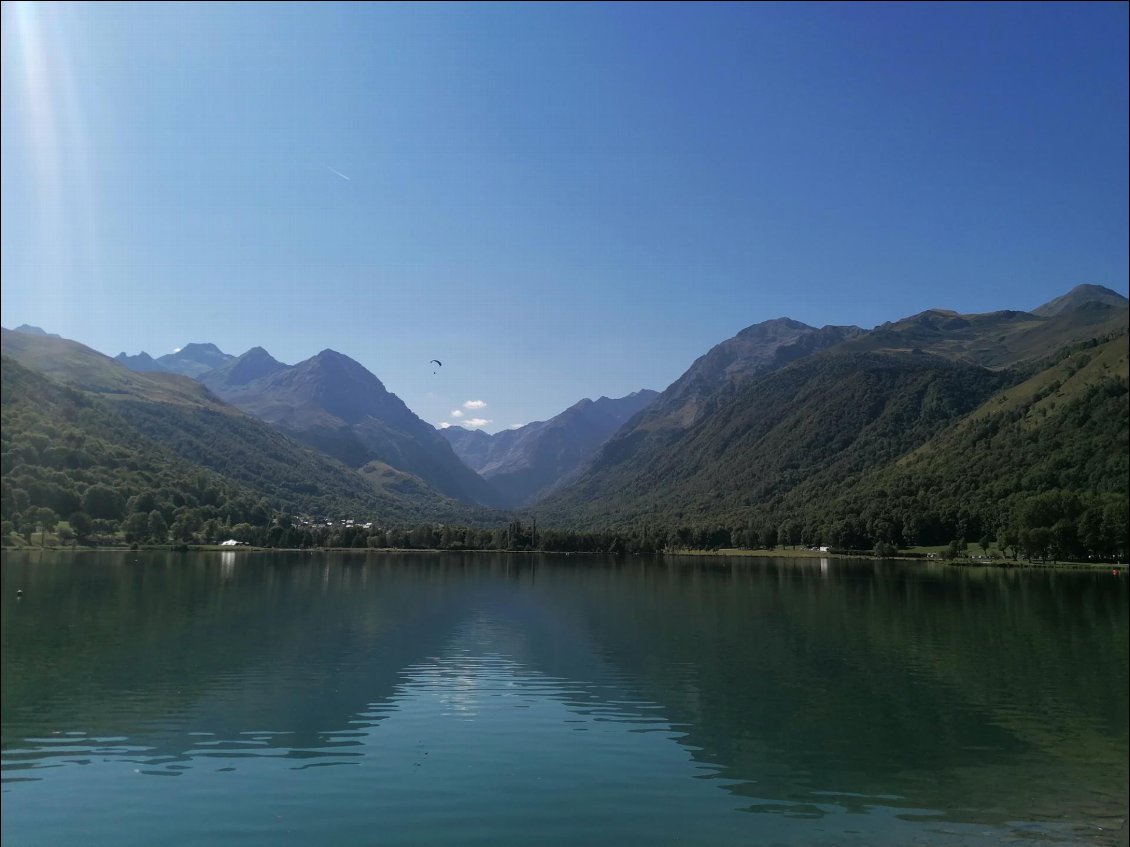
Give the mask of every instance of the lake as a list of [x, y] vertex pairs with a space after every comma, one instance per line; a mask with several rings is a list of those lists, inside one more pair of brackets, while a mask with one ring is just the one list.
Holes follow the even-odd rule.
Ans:
[[823, 845], [1125, 844], [1128, 782], [1128, 599], [1125, 575], [1096, 571], [992, 569], [834, 559], [615, 558], [486, 554], [58, 553], [2, 554], [2, 839], [5, 846], [36, 845]]

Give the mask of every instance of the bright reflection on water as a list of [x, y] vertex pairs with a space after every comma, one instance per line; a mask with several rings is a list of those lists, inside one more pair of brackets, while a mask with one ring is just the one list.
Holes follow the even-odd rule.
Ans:
[[1109, 573], [979, 570], [830, 560], [611, 560], [580, 557], [274, 555], [226, 552], [218, 555], [4, 555], [2, 572], [3, 840], [5, 844], [690, 844], [869, 844], [1126, 843], [1127, 775], [1127, 593], [1124, 580]]

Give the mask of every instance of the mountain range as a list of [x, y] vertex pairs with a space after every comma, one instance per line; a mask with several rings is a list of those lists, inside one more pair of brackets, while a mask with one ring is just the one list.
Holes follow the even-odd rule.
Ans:
[[156, 359], [144, 352], [134, 356], [129, 356], [123, 352], [114, 359], [132, 370], [142, 372], [158, 371], [174, 373], [196, 378], [220, 366], [235, 357], [220, 351], [216, 345], [209, 343], [190, 343], [172, 353], [164, 355]]
[[[1095, 497], [1127, 498], [1127, 299], [1107, 288], [1085, 285], [1032, 310], [966, 314], [936, 308], [868, 330], [852, 326], [811, 327], [785, 317], [754, 324], [706, 352], [663, 392], [641, 390], [621, 399], [581, 400], [553, 418], [492, 435], [456, 426], [437, 431], [419, 418], [362, 365], [329, 349], [293, 366], [281, 363], [257, 346], [236, 357], [208, 343], [189, 344], [167, 356], [106, 356], [33, 327], [4, 332], [4, 476], [33, 503], [33, 470], [65, 475], [53, 483], [78, 498], [91, 482], [76, 471], [42, 465], [45, 447], [29, 425], [79, 438], [84, 404], [98, 410], [101, 443], [112, 444], [110, 416], [146, 441], [146, 455], [216, 474], [240, 497], [295, 511], [334, 508], [379, 510], [393, 520], [505, 521], [501, 509], [534, 509], [544, 525], [578, 529], [714, 525], [767, 538], [768, 528], [797, 527], [796, 534], [860, 544], [884, 538], [901, 544], [994, 530], [1032, 498], [1067, 491], [1081, 517]], [[61, 387], [53, 422], [30, 410], [35, 390], [56, 391]], [[971, 455], [995, 473], [983, 478], [966, 467]], [[208, 444], [209, 427], [225, 450]], [[258, 469], [244, 474], [240, 461]]]
[[224, 499], [238, 502], [241, 515], [264, 500], [263, 508], [310, 515], [377, 514], [392, 520], [484, 518], [470, 507], [440, 495], [413, 477], [400, 473], [377, 484], [323, 454], [309, 450], [272, 427], [223, 402], [195, 379], [165, 372], [134, 372], [78, 342], [5, 330], [0, 330], [0, 348], [3, 354], [3, 471], [5, 481], [31, 494], [32, 505], [46, 505], [62, 516], [77, 509], [83, 493], [92, 486], [109, 486], [122, 493], [123, 498], [192, 481], [196, 487], [225, 492]]
[[258, 347], [237, 358], [228, 357], [216, 368], [197, 377], [219, 398], [270, 424], [293, 439], [359, 470], [376, 461], [417, 477], [440, 494], [471, 504], [499, 507], [505, 504], [495, 489], [462, 462], [435, 428], [421, 420], [394, 394], [387, 391], [379, 379], [354, 360], [329, 349], [291, 367], [278, 362]]
[[293, 366], [279, 362], [260, 346], [234, 357], [209, 343], [191, 343], [156, 360], [144, 352], [133, 357], [121, 352], [115, 360], [134, 371], [175, 373], [196, 378], [219, 398], [268, 423], [295, 440], [361, 471], [376, 463], [416, 477], [440, 494], [471, 504], [501, 508], [523, 507], [532, 503], [572, 475], [619, 426], [658, 394], [646, 389], [620, 399], [583, 400], [551, 419], [493, 435], [456, 426], [438, 431], [420, 419], [373, 374], [353, 360], [329, 349]]
[[481, 430], [452, 426], [440, 430], [462, 461], [493, 484], [510, 506], [529, 506], [560, 486], [575, 474], [606, 440], [637, 413], [646, 408], [658, 395], [654, 390], [640, 390], [622, 398], [583, 399], [548, 421], [531, 423], [521, 427], [491, 435]]
[[[1020, 499], [1037, 492], [1070, 488], [1080, 493], [1127, 491], [1127, 299], [1103, 287], [1082, 286], [1034, 311], [966, 315], [935, 309], [865, 332], [853, 327], [809, 328], [784, 319], [752, 327], [709, 351], [640, 415], [607, 441], [580, 474], [537, 506], [545, 522], [582, 527], [593, 525], [629, 526], [644, 522], [775, 526], [785, 519], [811, 524], [811, 537], [827, 537], [835, 522], [880, 520], [914, 527], [900, 541], [943, 540], [962, 527], [967, 535], [995, 529]], [[953, 478], [961, 477], [971, 447], [960, 434], [963, 421], [970, 418], [994, 420], [993, 433], [1010, 448], [992, 463], [1009, 471], [1010, 485], [999, 486], [994, 479], [966, 480], [947, 502], [904, 476], [909, 457], [939, 441], [934, 460]], [[1060, 360], [1078, 346], [1100, 345], [1105, 369], [1088, 368], [1089, 383], [1074, 394], [1076, 404], [999, 420], [1005, 391], [1035, 374], [1051, 385]], [[1085, 438], [1078, 459], [1107, 467], [1106, 475], [1089, 483], [1071, 482], [1065, 466], [1041, 479], [1023, 477], [1038, 443], [1053, 444], [1061, 454]], [[729, 360], [740, 339], [758, 329], [777, 346], [772, 358], [739, 353], [737, 369]], [[890, 492], [877, 481], [898, 478], [915, 494], [892, 508]], [[982, 503], [975, 521], [964, 515], [957, 491]], [[877, 535], [865, 525], [839, 540], [858, 544]], [[1107, 415], [1108, 428], [1084, 437], [1090, 419]], [[865, 506], [850, 494], [861, 489], [876, 495]], [[791, 355], [799, 343], [810, 346], [803, 354]]]

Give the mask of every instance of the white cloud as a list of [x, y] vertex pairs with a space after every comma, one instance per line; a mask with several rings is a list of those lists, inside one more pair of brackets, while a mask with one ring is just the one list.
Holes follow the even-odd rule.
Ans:
[[480, 418], [471, 418], [464, 421], [468, 426], [475, 427], [482, 427], [492, 422], [491, 420]]
[[448, 422], [446, 421], [442, 421], [438, 426], [439, 429], [445, 429], [450, 427], [452, 425]]
[[516, 429], [522, 428], [526, 424], [517, 423], [509, 425], [509, 429], [515, 430]]
[[469, 400], [463, 403], [463, 408], [476, 410], [485, 408], [488, 404], [484, 401], [480, 400]]
[[463, 417], [464, 413], [461, 410], [458, 409], [450, 411], [452, 416], [458, 418]]
[[177, 347], [171, 352], [174, 354], [179, 353], [182, 349], [181, 347]]

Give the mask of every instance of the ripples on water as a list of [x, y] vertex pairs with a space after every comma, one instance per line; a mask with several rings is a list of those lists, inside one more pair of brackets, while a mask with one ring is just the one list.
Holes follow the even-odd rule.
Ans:
[[[819, 569], [791, 563], [617, 565], [608, 561], [512, 560], [496, 557], [246, 557], [239, 568], [191, 557], [3, 562], [3, 832], [5, 844], [306, 844], [866, 844], [1125, 843], [1127, 592], [1083, 574], [1015, 581], [948, 570], [878, 571], [843, 562]], [[19, 604], [9, 601], [16, 585], [30, 586]]]

